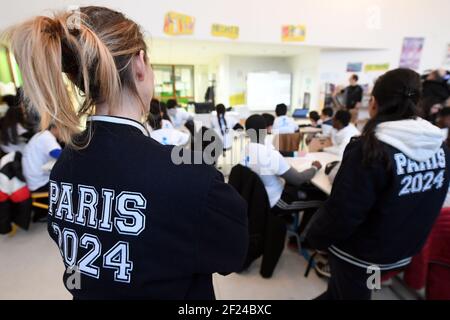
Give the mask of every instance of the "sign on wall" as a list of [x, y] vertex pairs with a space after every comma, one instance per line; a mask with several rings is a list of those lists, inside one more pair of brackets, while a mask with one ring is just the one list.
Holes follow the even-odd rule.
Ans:
[[211, 32], [212, 36], [218, 37], [222, 37], [231, 39], [236, 40], [239, 36], [239, 27], [237, 26], [227, 25], [217, 24], [213, 24], [211, 28]]
[[363, 63], [348, 63], [347, 66], [347, 72], [360, 72], [362, 71]]
[[390, 67], [390, 65], [389, 63], [385, 63], [383, 64], [369, 64], [365, 65], [365, 69], [364, 67], [365, 72], [379, 72], [388, 71]]
[[187, 15], [174, 12], [168, 12], [165, 17], [164, 24], [164, 33], [171, 35], [191, 35], [194, 33], [195, 23], [195, 18]]
[[282, 27], [282, 41], [285, 42], [301, 42], [305, 41], [306, 37], [306, 26], [304, 25], [285, 25], [283, 26]]
[[401, 55], [400, 60], [400, 68], [407, 68], [415, 70], [419, 69], [420, 65], [420, 62], [424, 44], [424, 38], [404, 38]]

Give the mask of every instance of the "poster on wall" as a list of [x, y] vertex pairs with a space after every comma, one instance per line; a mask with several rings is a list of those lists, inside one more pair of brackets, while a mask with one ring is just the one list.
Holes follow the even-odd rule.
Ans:
[[354, 73], [361, 72], [362, 70], [362, 68], [363, 64], [361, 63], [348, 63], [347, 66], [347, 72], [356, 72]]
[[365, 65], [365, 69], [364, 67], [365, 72], [384, 72], [389, 70], [390, 66], [390, 64], [388, 63], [384, 63], [382, 64], [369, 64]]
[[237, 26], [227, 25], [217, 24], [213, 24], [211, 28], [211, 32], [212, 36], [217, 37], [222, 37], [234, 40], [239, 38], [239, 27]]
[[423, 49], [425, 38], [404, 38], [401, 55], [400, 60], [400, 68], [407, 68], [415, 70], [419, 69], [421, 57]]
[[304, 25], [285, 25], [283, 26], [282, 27], [282, 41], [285, 42], [301, 42], [305, 41], [306, 37], [306, 26]]
[[172, 36], [179, 35], [192, 35], [194, 32], [195, 22], [195, 18], [187, 15], [174, 12], [168, 12], [165, 17], [164, 22], [164, 33]]

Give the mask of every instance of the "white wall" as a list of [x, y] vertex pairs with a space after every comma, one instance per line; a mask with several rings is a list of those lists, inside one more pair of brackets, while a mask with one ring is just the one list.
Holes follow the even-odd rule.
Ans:
[[315, 111], [319, 107], [317, 103], [319, 95], [319, 75], [320, 53], [320, 49], [314, 49], [293, 57], [289, 61], [293, 75], [292, 96], [292, 109], [303, 107], [304, 100], [303, 102], [304, 94], [307, 92], [311, 94], [311, 102], [310, 109]]
[[281, 25], [286, 24], [305, 24], [307, 28], [307, 38], [304, 45], [356, 48], [395, 48], [404, 36], [423, 36], [427, 38], [424, 55], [425, 64], [437, 64], [431, 62], [436, 58], [434, 51], [443, 54], [445, 46], [449, 40], [450, 24], [448, 17], [450, 10], [450, 1], [446, 0], [287, 0], [230, 0], [226, 1], [214, 0], [171, 0], [159, 1], [137, 0], [41, 0], [37, 1], [21, 0], [8, 1], [7, 8], [0, 13], [0, 29], [36, 14], [48, 13], [52, 10], [64, 8], [72, 4], [94, 4], [108, 6], [124, 12], [143, 26], [150, 36], [158, 38], [167, 36], [163, 34], [164, 15], [169, 11], [173, 10], [196, 17], [196, 27], [195, 34], [186, 38], [223, 41], [210, 36], [211, 23], [220, 23], [240, 26], [240, 42], [281, 43]]

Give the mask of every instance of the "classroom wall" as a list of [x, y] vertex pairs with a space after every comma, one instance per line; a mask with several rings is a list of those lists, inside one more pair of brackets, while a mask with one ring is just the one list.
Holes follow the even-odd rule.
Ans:
[[75, 4], [92, 4], [108, 6], [123, 11], [143, 26], [149, 37], [162, 38], [170, 37], [163, 33], [164, 15], [169, 11], [175, 11], [196, 17], [196, 27], [194, 35], [182, 37], [199, 40], [232, 41], [211, 36], [211, 24], [216, 23], [240, 26], [239, 42], [274, 43], [281, 43], [281, 25], [286, 24], [304, 24], [307, 28], [307, 36], [304, 45], [350, 48], [389, 48], [398, 46], [404, 36], [423, 36], [427, 37], [425, 60], [433, 59], [435, 52], [442, 52], [449, 40], [450, 20], [447, 15], [450, 10], [450, 1], [446, 0], [339, 0], [264, 0], [230, 0], [226, 1], [182, 0], [149, 1], [143, 0], [58, 0], [42, 0], [36, 1], [16, 0], [8, 3], [8, 8], [0, 13], [0, 29], [33, 15], [48, 12], [57, 9], [62, 9]]

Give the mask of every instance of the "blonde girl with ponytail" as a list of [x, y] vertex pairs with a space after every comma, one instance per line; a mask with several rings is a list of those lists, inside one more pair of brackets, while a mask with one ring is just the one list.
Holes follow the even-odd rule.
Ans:
[[[76, 271], [81, 277], [81, 288], [67, 287], [75, 299], [213, 299], [212, 273], [229, 273], [240, 270], [246, 255], [248, 236], [245, 204], [238, 194], [225, 183], [221, 174], [212, 167], [204, 165], [175, 164], [172, 160], [172, 147], [161, 145], [151, 139], [142, 121], [148, 112], [153, 92], [153, 73], [147, 57], [147, 48], [140, 27], [121, 13], [102, 7], [88, 6], [73, 12], [63, 12], [51, 17], [35, 17], [10, 29], [7, 35], [23, 76], [25, 96], [41, 115], [41, 127], [45, 129], [52, 123], [59, 129], [61, 140], [67, 144], [50, 175], [48, 232], [59, 247], [67, 272], [63, 275], [66, 282]], [[69, 81], [84, 99], [81, 105], [75, 104], [66, 85]], [[88, 115], [86, 129], [81, 129], [80, 118]]]

